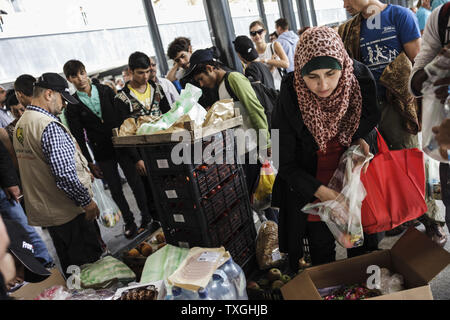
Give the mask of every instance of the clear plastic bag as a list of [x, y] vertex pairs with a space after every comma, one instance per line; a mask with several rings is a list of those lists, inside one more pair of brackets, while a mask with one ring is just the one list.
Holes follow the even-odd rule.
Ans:
[[363, 184], [360, 179], [361, 170], [364, 165], [373, 158], [372, 153], [365, 157], [359, 146], [351, 146], [342, 156], [338, 167], [330, 181], [328, 187], [340, 193], [338, 197], [334, 200], [311, 204], [311, 202], [301, 209], [305, 213], [319, 215], [321, 220], [325, 222], [339, 244], [346, 248], [354, 248], [362, 245], [364, 240], [361, 218], [361, 210], [362, 202], [367, 194]]
[[439, 126], [445, 118], [450, 117], [450, 110], [446, 110], [440, 100], [436, 97], [435, 92], [438, 88], [434, 84], [437, 80], [448, 77], [450, 76], [450, 47], [448, 46], [441, 50], [441, 51], [425, 68], [428, 78], [423, 85], [422, 94], [423, 94], [422, 107], [422, 134], [423, 150], [427, 155], [436, 160], [442, 162], [449, 162], [448, 157], [444, 159], [439, 151], [439, 147], [434, 137], [432, 130], [433, 126]]
[[92, 185], [93, 193], [93, 197], [100, 211], [100, 215], [98, 219], [101, 224], [106, 227], [111, 228], [115, 227], [120, 220], [121, 214], [120, 210], [116, 204], [112, 199], [105, 191], [103, 187], [102, 183], [99, 179], [95, 179]]
[[255, 210], [259, 211], [267, 209], [271, 206], [272, 192], [273, 187], [276, 175], [272, 162], [266, 161], [262, 166], [260, 171], [260, 175], [258, 185], [255, 191], [253, 199], [253, 203], [252, 205]]

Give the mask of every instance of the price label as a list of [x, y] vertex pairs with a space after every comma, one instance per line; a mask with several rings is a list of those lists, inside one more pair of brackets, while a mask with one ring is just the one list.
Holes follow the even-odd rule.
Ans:
[[220, 253], [216, 252], [204, 252], [199, 256], [198, 261], [201, 262], [211, 262], [213, 263], [217, 261], [220, 257], [221, 256]]
[[166, 190], [165, 192], [168, 199], [174, 199], [178, 198], [177, 194], [175, 190]]
[[159, 159], [161, 160], [157, 160], [157, 164], [158, 168], [162, 169], [166, 169], [169, 168], [169, 164], [167, 159]]
[[181, 214], [174, 214], [173, 217], [174, 217], [174, 221], [180, 223], [185, 223], [185, 220], [183, 215]]
[[281, 255], [278, 249], [275, 249], [272, 253], [272, 259], [274, 262], [282, 259]]

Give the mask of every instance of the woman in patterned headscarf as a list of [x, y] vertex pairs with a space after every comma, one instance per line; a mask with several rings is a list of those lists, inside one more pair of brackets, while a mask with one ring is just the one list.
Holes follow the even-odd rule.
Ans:
[[[306, 30], [301, 36], [297, 46], [295, 58], [295, 70], [284, 78], [281, 88], [279, 102], [273, 116], [273, 127], [280, 130], [280, 165], [273, 192], [273, 206], [280, 208], [279, 233], [280, 252], [288, 253], [290, 267], [295, 273], [299, 266], [299, 261], [303, 256], [303, 238], [308, 239], [311, 258], [313, 265], [335, 261], [335, 240], [325, 223], [317, 216], [309, 216], [300, 211], [305, 204], [315, 201], [336, 200], [337, 192], [327, 187], [328, 183], [337, 167], [341, 156], [350, 145], [359, 144], [365, 153], [369, 153], [369, 144], [374, 145], [374, 129], [380, 116], [377, 106], [375, 80], [367, 67], [349, 57], [337, 32], [327, 27], [317, 27]], [[357, 255], [369, 249], [365, 243], [364, 247], [350, 250], [348, 255]]]

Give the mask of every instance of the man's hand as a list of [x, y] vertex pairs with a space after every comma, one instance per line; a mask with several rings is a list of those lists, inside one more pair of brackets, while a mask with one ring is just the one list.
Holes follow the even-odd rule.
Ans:
[[19, 203], [19, 201], [21, 197], [21, 192], [19, 187], [17, 186], [12, 186], [3, 189], [5, 193], [8, 200], [13, 200]]
[[99, 217], [100, 212], [98, 207], [95, 201], [94, 200], [90, 200], [92, 201], [86, 206], [82, 208], [85, 210], [85, 216], [86, 220], [91, 221], [92, 221]]
[[428, 76], [424, 70], [425, 69], [420, 69], [422, 70], [418, 70], [414, 75], [411, 81], [411, 87], [413, 91], [416, 95], [421, 96], [422, 94], [421, 92], [423, 87], [423, 83], [428, 79]]
[[447, 78], [444, 78], [439, 80], [434, 83], [434, 86], [439, 86], [439, 88], [435, 91], [436, 97], [436, 98], [440, 100], [443, 105], [448, 96], [448, 87], [450, 84], [450, 77]]
[[336, 200], [340, 193], [334, 190], [323, 185], [321, 185], [314, 195], [317, 198], [322, 202], [328, 201], [331, 200]]
[[144, 161], [143, 160], [139, 160], [136, 164], [136, 169], [139, 175], [143, 176], [147, 176], [147, 173]]
[[95, 178], [102, 179], [103, 179], [103, 173], [99, 166], [93, 163], [88, 163], [88, 165], [92, 174], [93, 174]]

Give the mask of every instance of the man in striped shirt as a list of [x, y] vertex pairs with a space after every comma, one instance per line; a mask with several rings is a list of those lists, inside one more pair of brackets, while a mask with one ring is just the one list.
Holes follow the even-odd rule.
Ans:
[[22, 117], [17, 123], [14, 131], [13, 144], [17, 155], [29, 225], [47, 227], [54, 244], [64, 273], [70, 265], [80, 265], [97, 261], [103, 252], [98, 226], [95, 220], [99, 215], [99, 210], [92, 196], [91, 185], [92, 181], [87, 162], [70, 131], [61, 123], [57, 117], [66, 106], [66, 102], [77, 103], [69, 93], [67, 82], [62, 77], [55, 73], [46, 73], [41, 76], [34, 85], [33, 98]]

